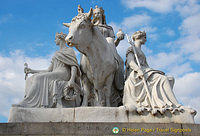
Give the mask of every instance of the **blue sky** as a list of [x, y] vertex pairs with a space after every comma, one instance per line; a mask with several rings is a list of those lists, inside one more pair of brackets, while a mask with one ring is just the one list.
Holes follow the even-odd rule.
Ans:
[[[24, 92], [24, 81], [23, 66], [26, 61], [31, 68], [40, 69], [44, 69], [48, 67], [52, 55], [58, 48], [54, 42], [56, 32], [62, 32], [67, 33], [69, 30], [62, 25], [63, 22], [70, 22], [73, 17], [77, 15], [77, 7], [79, 3], [83, 7], [85, 12], [89, 11], [90, 7], [94, 8], [97, 5], [104, 8], [106, 17], [107, 24], [112, 26], [116, 34], [120, 27], [126, 33], [130, 35], [139, 30], [145, 30], [147, 33], [147, 44], [142, 48], [146, 55], [149, 65], [153, 68], [162, 70], [167, 74], [175, 77], [176, 81], [175, 80], [174, 92], [179, 102], [184, 105], [192, 107], [200, 113], [200, 107], [198, 103], [200, 102], [200, 87], [199, 83], [200, 79], [200, 9], [200, 2], [197, 0], [5, 0], [1, 0], [0, 9], [0, 104], [0, 122], [6, 122], [8, 117], [11, 104], [17, 103], [23, 98]], [[125, 38], [119, 45], [117, 49], [119, 54], [125, 59], [125, 52], [129, 45]], [[200, 123], [200, 117], [198, 113], [195, 119], [197, 123]], [[76, 51], [78, 58], [80, 54]]]

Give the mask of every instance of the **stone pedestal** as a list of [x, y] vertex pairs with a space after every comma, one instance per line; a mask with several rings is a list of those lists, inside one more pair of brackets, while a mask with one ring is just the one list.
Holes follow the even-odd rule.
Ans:
[[142, 123], [140, 122], [147, 123], [194, 123], [194, 117], [187, 111], [182, 112], [184, 113], [176, 112], [174, 113], [176, 114], [172, 114], [168, 111], [163, 115], [159, 114], [159, 113], [154, 116], [151, 113], [145, 112], [141, 115], [135, 112], [129, 112], [123, 107], [88, 107], [66, 108], [30, 108], [12, 107], [10, 113], [8, 122], [124, 122], [129, 123], [127, 122]]
[[[0, 123], [0, 135], [3, 136], [75, 136], [73, 135], [80, 136], [113, 136], [115, 135], [120, 136], [124, 135], [129, 136], [148, 136], [146, 135], [155, 136], [199, 136], [200, 125], [198, 124], [182, 124], [166, 123], [168, 124], [160, 123], [107, 123], [101, 123], [89, 122], [91, 123], [82, 122], [76, 123], [78, 122], [69, 122], [65, 123], [61, 122], [60, 123], [52, 122], [49, 123], [45, 122], [43, 122], [38, 123]], [[114, 127], [118, 129], [119, 130], [116, 134], [112, 131]]]

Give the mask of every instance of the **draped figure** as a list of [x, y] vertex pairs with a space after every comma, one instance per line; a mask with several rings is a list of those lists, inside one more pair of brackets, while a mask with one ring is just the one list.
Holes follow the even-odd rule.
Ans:
[[56, 45], [60, 46], [60, 50], [56, 51], [52, 59], [51, 64], [47, 70], [34, 70], [27, 67], [25, 68], [25, 72], [26, 74], [30, 73], [34, 74], [26, 80], [25, 94], [24, 98], [18, 105], [18, 106], [27, 107], [50, 107], [48, 108], [57, 107], [73, 107], [80, 106], [80, 85], [79, 78], [80, 74], [79, 65], [78, 65], [74, 50], [71, 48], [66, 47], [64, 39], [67, 36], [62, 33], [57, 33], [55, 39]]
[[[178, 111], [182, 111], [182, 106], [178, 102], [172, 90], [174, 83], [174, 78], [172, 77], [166, 76], [164, 72], [150, 68], [146, 60], [146, 58], [144, 54], [141, 49], [141, 45], [145, 44], [146, 40], [146, 33], [141, 31], [138, 31], [133, 34], [133, 39], [135, 42], [135, 51], [134, 51], [132, 46], [127, 49], [126, 56], [126, 63], [125, 61], [126, 69], [126, 78], [124, 90], [123, 104], [129, 108], [133, 110], [133, 109], [137, 111], [138, 113], [142, 113], [145, 109], [152, 112], [152, 114], [156, 114], [158, 111], [163, 114], [166, 110], [170, 110], [173, 114], [176, 110]], [[137, 62], [136, 56], [136, 54], [139, 61], [140, 62]], [[138, 63], [140, 63], [140, 68], [138, 64]], [[144, 78], [146, 80], [141, 80]], [[146, 83], [146, 88], [145, 86]], [[149, 93], [150, 95], [147, 94]]]

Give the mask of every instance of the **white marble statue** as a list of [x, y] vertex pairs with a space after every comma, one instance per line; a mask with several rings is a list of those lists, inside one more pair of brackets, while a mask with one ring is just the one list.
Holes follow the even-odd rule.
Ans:
[[34, 70], [30, 68], [29, 69], [26, 63], [25, 68], [24, 70], [26, 74], [26, 77], [29, 73], [33, 74], [31, 77], [27, 78], [26, 82], [25, 93], [24, 99], [18, 104], [14, 106], [35, 108], [36, 107], [46, 107], [50, 108], [55, 107], [75, 107], [80, 106], [80, 82], [79, 78], [80, 74], [79, 65], [78, 65], [74, 50], [71, 48], [66, 47], [66, 44], [65, 39], [66, 35], [62, 33], [56, 33], [55, 41], [56, 43], [60, 48], [60, 50], [56, 51], [52, 59], [51, 64], [47, 70]]
[[[93, 9], [93, 18], [92, 22], [95, 28], [96, 27], [97, 27], [101, 33], [106, 39], [112, 49], [116, 59], [119, 65], [118, 68], [116, 75], [118, 80], [115, 85], [112, 89], [117, 90], [121, 93], [121, 96], [123, 94], [124, 80], [124, 64], [123, 60], [118, 54], [116, 48], [117, 45], [118, 47], [119, 42], [124, 39], [124, 34], [120, 29], [119, 32], [117, 34], [117, 38], [115, 41], [115, 37], [114, 32], [112, 27], [107, 25], [106, 22], [103, 8], [98, 8], [97, 5], [95, 9]], [[82, 73], [82, 79], [84, 94], [82, 106], [94, 106], [96, 102], [94, 98], [95, 98], [96, 93], [94, 90], [93, 84], [90, 75], [92, 71], [91, 68], [88, 58], [83, 54], [82, 53], [80, 62], [80, 66]], [[111, 95], [112, 98], [110, 99], [114, 99], [119, 100], [114, 102], [116, 107], [119, 104], [117, 103], [121, 103], [121, 98], [119, 97], [116, 99], [116, 95]], [[78, 13], [79, 15], [83, 13], [83, 9], [82, 9], [79, 4], [78, 9]], [[114, 104], [112, 104], [113, 105], [114, 107]]]
[[109, 44], [105, 37], [104, 37], [96, 26], [91, 22], [91, 18], [93, 10], [91, 8], [89, 12], [90, 13], [82, 13], [72, 19], [71, 23], [62, 23], [66, 26], [69, 27], [69, 33], [67, 37], [66, 36], [66, 40], [69, 46], [73, 46], [75, 47], [83, 54], [87, 57], [89, 65], [88, 64], [90, 70], [87, 71], [87, 77], [92, 84], [95, 95], [95, 98], [97, 102], [95, 106], [117, 106], [118, 98], [120, 99], [118, 90], [113, 90], [112, 87], [115, 86], [118, 81], [116, 74], [119, 66], [119, 64], [116, 58], [112, 48]]
[[[142, 53], [141, 47], [146, 41], [146, 33], [143, 31], [138, 31], [134, 33], [132, 37], [135, 42], [135, 46], [132, 41], [132, 46], [131, 46], [127, 49], [126, 56], [126, 79], [124, 88], [123, 105], [127, 107], [131, 111], [135, 110], [139, 113], [142, 114], [142, 112], [146, 110], [150, 112], [154, 115], [158, 112], [162, 114], [164, 114], [166, 110], [172, 111], [171, 112], [171, 113], [175, 113], [175, 111], [179, 111], [183, 112], [184, 111], [184, 107], [180, 104], [178, 102], [172, 90], [174, 82], [174, 78], [166, 76], [162, 71], [157, 70], [150, 68], [146, 60], [146, 58], [143, 52]], [[191, 113], [195, 113], [195, 111], [191, 109]]]

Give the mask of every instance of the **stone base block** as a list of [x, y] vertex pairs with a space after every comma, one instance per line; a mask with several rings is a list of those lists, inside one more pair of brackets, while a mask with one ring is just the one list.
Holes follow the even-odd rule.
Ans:
[[199, 136], [200, 125], [198, 124], [178, 124], [170, 123], [166, 124], [162, 123], [108, 123], [110, 122], [105, 123], [89, 122], [91, 123], [82, 122], [76, 123], [78, 122], [70, 122], [66, 123], [60, 122], [51, 122], [49, 123], [45, 122], [41, 122], [39, 123], [0, 123], [0, 135], [3, 136], [75, 136], [73, 135], [80, 136], [113, 136], [115, 135], [120, 136], [124, 135], [125, 136]]
[[141, 115], [135, 112], [129, 112], [124, 108], [126, 107], [88, 107], [66, 108], [30, 108], [12, 107], [10, 111], [9, 119], [8, 122], [134, 122], [141, 123], [139, 122], [148, 123], [194, 123], [194, 118], [188, 111], [184, 111], [183, 113], [177, 111], [175, 114], [171, 114], [168, 110], [164, 115], [159, 114], [159, 113], [154, 116], [150, 113], [146, 111]]
[[9, 118], [8, 117], [8, 122], [74, 122], [75, 113], [75, 109], [73, 108], [28, 108], [12, 107], [10, 111]]

